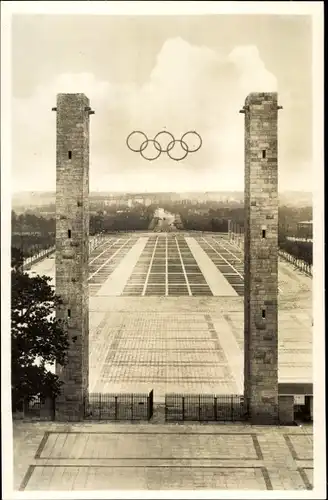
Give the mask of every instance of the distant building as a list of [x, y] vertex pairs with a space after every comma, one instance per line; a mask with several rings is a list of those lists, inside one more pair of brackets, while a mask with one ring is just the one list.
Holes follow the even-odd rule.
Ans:
[[117, 204], [117, 200], [113, 199], [108, 199], [110, 200], [105, 200], [104, 203], [105, 206], [115, 206]]
[[310, 221], [302, 221], [297, 224], [297, 237], [307, 239], [312, 239], [313, 237], [313, 222], [312, 220]]
[[193, 209], [192, 212], [193, 213], [197, 215], [208, 215], [209, 211], [209, 209], [207, 208], [200, 208], [198, 209]]

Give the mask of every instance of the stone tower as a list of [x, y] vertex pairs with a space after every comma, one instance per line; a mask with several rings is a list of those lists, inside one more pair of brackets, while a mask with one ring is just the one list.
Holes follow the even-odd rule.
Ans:
[[57, 107], [52, 109], [57, 112], [56, 177], [56, 293], [63, 299], [63, 304], [57, 311], [57, 317], [67, 320], [69, 340], [68, 362], [65, 367], [57, 366], [56, 371], [63, 383], [61, 395], [56, 399], [56, 420], [79, 420], [83, 418], [84, 410], [84, 395], [88, 391], [89, 371], [89, 305], [88, 282], [89, 227], [89, 116], [92, 112], [89, 106], [89, 99], [83, 94], [57, 94]]
[[278, 312], [277, 308], [278, 290], [278, 173], [277, 150], [277, 127], [278, 109], [276, 93], [252, 93], [246, 99], [242, 112], [245, 116], [245, 232], [244, 257], [245, 290], [244, 297], [244, 391], [251, 422], [261, 424], [278, 424]]

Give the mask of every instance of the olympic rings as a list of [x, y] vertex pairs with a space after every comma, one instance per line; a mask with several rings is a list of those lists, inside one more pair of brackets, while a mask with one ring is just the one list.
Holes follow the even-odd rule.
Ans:
[[[182, 135], [181, 139], [175, 139], [172, 133], [164, 130], [156, 134], [156, 136], [152, 139], [148, 139], [145, 133], [138, 131], [134, 131], [129, 134], [126, 140], [127, 147], [134, 152], [139, 152], [143, 158], [149, 161], [156, 160], [162, 153], [166, 153], [172, 160], [180, 161], [186, 158], [188, 154], [198, 151], [202, 145], [202, 137], [195, 131], [188, 131]], [[198, 146], [192, 148], [188, 146], [187, 136], [193, 135], [198, 140], [199, 144]], [[133, 136], [137, 136], [137, 134], [141, 134], [142, 138], [138, 140], [139, 147], [131, 146], [131, 140]], [[149, 144], [152, 144], [156, 151], [155, 154], [150, 154], [146, 155], [145, 151]], [[174, 155], [174, 149], [178, 143], [183, 151], [182, 154], [176, 153]], [[166, 145], [161, 144], [163, 141], [164, 134], [167, 136]], [[159, 141], [160, 136], [162, 140]]]
[[[143, 158], [150, 161], [155, 160], [159, 157], [162, 151], [161, 152], [161, 148], [159, 142], [154, 139], [150, 140], [148, 138], [141, 144], [140, 149], [140, 153]], [[145, 156], [144, 153], [144, 151], [147, 147], [149, 142], [151, 142], [153, 143], [155, 148], [158, 152], [155, 156], [150, 158]], [[157, 144], [158, 146], [158, 147], [156, 146]]]
[[[176, 161], [180, 161], [184, 159], [188, 154], [189, 151], [188, 146], [181, 138], [180, 140], [175, 140], [170, 142], [168, 146], [168, 149], [167, 153], [170, 158]], [[172, 156], [170, 152], [174, 146], [176, 142], [179, 142], [181, 145], [181, 147], [184, 151], [183, 155], [179, 158]], [[171, 145], [172, 143], [172, 147], [169, 147]], [[183, 145], [184, 143], [184, 147]]]

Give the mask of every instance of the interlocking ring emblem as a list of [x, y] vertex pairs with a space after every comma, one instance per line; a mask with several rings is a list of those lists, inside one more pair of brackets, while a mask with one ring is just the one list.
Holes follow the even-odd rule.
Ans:
[[[166, 153], [172, 160], [180, 161], [186, 158], [188, 154], [198, 151], [202, 145], [202, 137], [195, 131], [188, 131], [182, 135], [181, 139], [176, 139], [170, 132], [163, 130], [156, 134], [156, 135], [153, 139], [149, 139], [144, 132], [138, 131], [134, 131], [130, 133], [126, 140], [127, 146], [131, 151], [140, 153], [143, 158], [149, 161], [156, 160], [162, 153]], [[191, 136], [196, 142], [197, 146], [189, 145]], [[152, 151], [147, 153], [148, 145]]]

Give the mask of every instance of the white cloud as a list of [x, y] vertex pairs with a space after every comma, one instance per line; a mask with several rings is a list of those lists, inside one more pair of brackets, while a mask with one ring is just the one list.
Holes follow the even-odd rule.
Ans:
[[237, 47], [229, 54], [229, 58], [237, 67], [240, 73], [240, 87], [244, 94], [246, 95], [252, 92], [274, 92], [278, 90], [276, 77], [266, 69], [264, 63], [261, 59], [257, 47], [253, 46], [245, 46], [241, 47]]
[[[151, 189], [163, 189], [164, 185], [171, 189], [198, 189], [205, 179], [208, 185], [202, 189], [219, 189], [224, 185], [232, 185], [236, 179], [244, 178], [243, 152], [244, 148], [243, 119], [239, 112], [249, 91], [275, 91], [277, 87], [276, 79], [266, 68], [256, 47], [237, 47], [224, 56], [208, 47], [193, 46], [181, 38], [166, 40], [157, 56], [156, 63], [147, 81], [143, 86], [117, 84], [98, 80], [91, 74], [60, 74], [54, 81], [41, 84], [29, 98], [13, 100], [13, 186], [15, 190], [40, 189], [55, 189], [55, 114], [50, 111], [56, 104], [56, 93], [82, 92], [87, 95], [96, 114], [91, 117], [91, 189]], [[198, 152], [190, 155], [181, 163], [170, 161], [164, 153], [155, 162], [148, 162], [126, 148], [126, 137], [134, 129], [143, 130], [150, 138], [165, 128], [179, 138], [187, 130], [197, 130], [203, 138], [203, 146]]]

